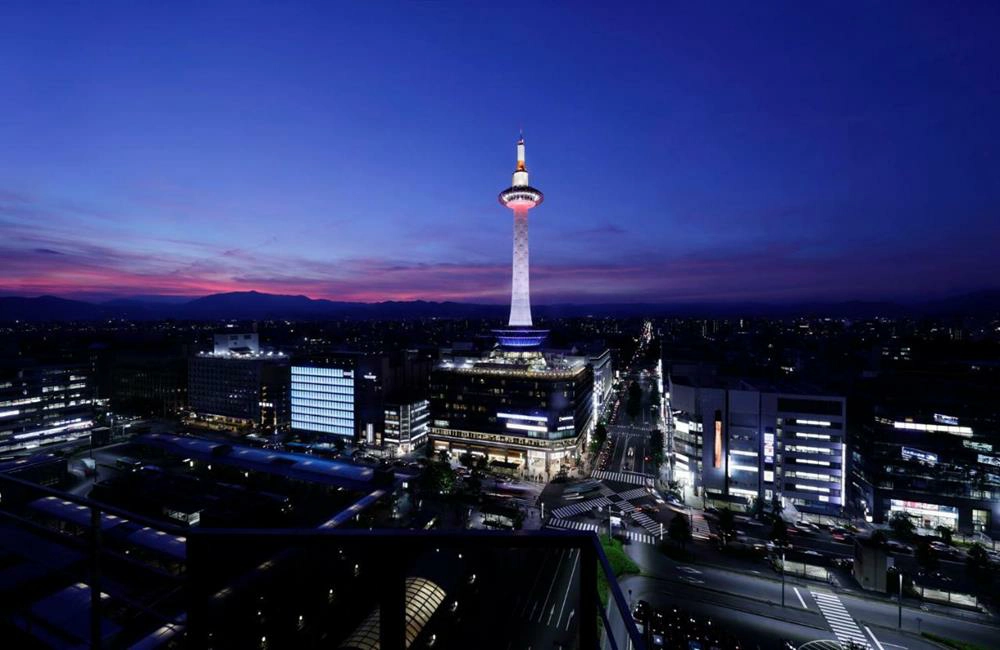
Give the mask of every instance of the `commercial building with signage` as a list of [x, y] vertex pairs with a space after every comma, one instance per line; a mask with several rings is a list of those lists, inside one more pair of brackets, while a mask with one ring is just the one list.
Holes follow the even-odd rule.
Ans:
[[431, 436], [435, 449], [444, 449], [457, 454], [467, 453], [486, 457], [488, 461], [531, 477], [552, 477], [560, 468], [572, 466], [579, 456], [581, 445], [593, 426], [592, 394], [594, 389], [593, 372], [587, 357], [564, 355], [537, 351], [518, 353], [498, 349], [480, 358], [444, 356], [431, 376]]
[[778, 496], [787, 507], [818, 515], [841, 515], [845, 504], [846, 428], [846, 398], [826, 395], [798, 386], [753, 385], [745, 381], [705, 375], [683, 375], [670, 373], [668, 382], [675, 427], [667, 446], [674, 479], [680, 482], [688, 495], [747, 503], [758, 497], [769, 502]]
[[879, 406], [865, 428], [866, 445], [858, 452], [865, 460], [866, 475], [859, 491], [876, 522], [885, 522], [897, 512], [906, 513], [917, 528], [933, 530], [940, 526], [967, 533], [1000, 534], [1000, 439], [988, 421], [932, 412], [922, 413], [917, 410], [901, 412]]

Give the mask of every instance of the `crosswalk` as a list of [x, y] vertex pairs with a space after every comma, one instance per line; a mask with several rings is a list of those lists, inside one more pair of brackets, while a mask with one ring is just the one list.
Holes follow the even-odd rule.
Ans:
[[595, 524], [573, 520], [557, 519], [551, 519], [544, 524], [547, 527], [586, 531], [598, 532], [599, 526]]
[[567, 505], [556, 509], [551, 512], [554, 518], [565, 518], [589, 512], [595, 506], [599, 508], [605, 507], [612, 502], [606, 497], [601, 497]]
[[626, 530], [628, 531], [624, 531], [624, 535], [631, 540], [636, 542], [648, 544], [656, 544], [658, 540], [658, 536], [636, 531]]
[[[546, 527], [593, 532], [601, 532], [600, 525], [575, 520], [555, 519], [550, 519], [545, 525]], [[649, 544], [656, 544], [658, 540], [657, 536], [632, 530], [626, 530], [624, 531], [616, 531], [615, 535], [623, 535], [630, 540], [635, 542]], [[604, 532], [607, 532], [605, 527]]]
[[640, 511], [633, 513], [633, 519], [638, 523], [653, 536], [658, 536], [660, 528], [660, 524], [651, 519], [648, 515]]
[[641, 487], [632, 489], [619, 493], [619, 496], [624, 499], [629, 500], [646, 496], [650, 493], [644, 488]]
[[693, 511], [691, 518], [691, 522], [692, 538], [699, 540], [710, 540], [710, 528], [702, 512], [698, 511]]
[[653, 478], [646, 475], [628, 472], [617, 472], [602, 470], [596, 470], [592, 472], [592, 477], [601, 480], [606, 480], [637, 485], [652, 485]]
[[817, 591], [810, 591], [811, 594], [816, 601], [823, 615], [842, 647], [847, 648], [853, 647], [865, 650], [872, 650], [868, 640], [848, 612], [837, 595], [829, 592]]

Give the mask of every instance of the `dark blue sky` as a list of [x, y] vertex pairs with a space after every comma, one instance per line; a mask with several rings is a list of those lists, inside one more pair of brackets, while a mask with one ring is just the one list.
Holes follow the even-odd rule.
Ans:
[[159, 293], [191, 295], [243, 288], [359, 301], [416, 298], [503, 302], [509, 293], [511, 219], [494, 197], [510, 180], [518, 128], [524, 126], [532, 181], [547, 197], [530, 218], [534, 301], [822, 300], [927, 297], [997, 286], [1000, 273], [1000, 17], [997, 4], [919, 3], [670, 3], [471, 7], [458, 3], [331, 3], [198, 6], [205, 3], [132, 3], [68, 6], [31, 2], [0, 10], [0, 293], [91, 297]]

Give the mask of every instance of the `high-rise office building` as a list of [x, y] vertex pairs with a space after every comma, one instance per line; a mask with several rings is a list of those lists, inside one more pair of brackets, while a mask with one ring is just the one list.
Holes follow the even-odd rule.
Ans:
[[674, 479], [680, 482], [688, 494], [744, 505], [759, 497], [767, 502], [778, 496], [787, 507], [818, 515], [841, 515], [846, 504], [846, 471], [847, 461], [846, 398], [806, 390], [801, 386], [773, 386], [714, 376], [686, 376], [672, 373], [668, 379], [674, 426], [669, 446], [672, 451], [670, 461]]
[[430, 419], [429, 401], [425, 399], [401, 402], [388, 402], [385, 407], [384, 416], [384, 432], [383, 443], [391, 455], [400, 455], [410, 453], [426, 442], [429, 431]]
[[[407, 405], [413, 407], [426, 399], [427, 384], [431, 363], [425, 355], [413, 350], [401, 350], [391, 353], [373, 353], [353, 351], [335, 351], [295, 360], [292, 370], [291, 399], [292, 429], [300, 433], [349, 437], [373, 445], [382, 445], [387, 428], [385, 415], [390, 406], [398, 416], [399, 409]], [[391, 444], [401, 444], [394, 430]], [[417, 435], [413, 443], [423, 442], [423, 435]]]
[[94, 423], [92, 367], [89, 362], [16, 359], [0, 362], [0, 453], [23, 452], [48, 444], [69, 441], [89, 436]]
[[291, 367], [291, 427], [295, 431], [341, 436], [351, 439], [355, 438], [355, 368], [339, 364], [296, 364]]
[[294, 362], [292, 370], [291, 401], [292, 429], [300, 433], [340, 436], [379, 445], [384, 429], [384, 410], [383, 405], [385, 368], [383, 355], [349, 351], [341, 351]]
[[260, 348], [256, 334], [225, 334], [216, 336], [213, 351], [199, 353], [190, 360], [188, 380], [189, 409], [193, 412], [192, 424], [218, 428], [272, 432], [287, 427], [289, 420], [289, 358], [281, 352], [265, 351]]

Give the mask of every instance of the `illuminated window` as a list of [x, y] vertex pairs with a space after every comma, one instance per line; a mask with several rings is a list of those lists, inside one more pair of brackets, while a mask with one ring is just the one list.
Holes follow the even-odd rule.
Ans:
[[720, 468], [722, 464], [722, 430], [721, 413], [716, 410], [715, 421], [714, 456], [713, 465], [716, 468]]

